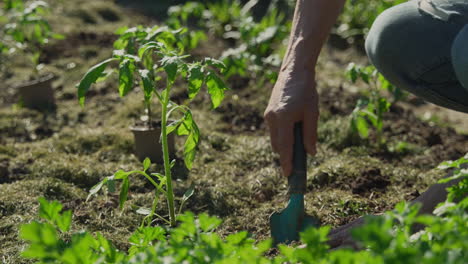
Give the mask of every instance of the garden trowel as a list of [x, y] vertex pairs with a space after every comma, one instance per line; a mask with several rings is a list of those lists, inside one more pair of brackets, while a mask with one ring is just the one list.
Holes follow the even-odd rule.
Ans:
[[302, 123], [296, 123], [294, 129], [293, 163], [293, 170], [288, 179], [289, 194], [290, 196], [288, 204], [286, 208], [279, 212], [274, 212], [270, 217], [270, 223], [271, 235], [275, 246], [280, 243], [287, 243], [299, 240], [299, 233], [303, 231], [307, 228], [313, 226], [318, 227], [319, 223], [318, 219], [306, 214], [304, 208], [304, 195], [306, 191], [307, 167], [307, 155], [303, 144], [302, 127]]

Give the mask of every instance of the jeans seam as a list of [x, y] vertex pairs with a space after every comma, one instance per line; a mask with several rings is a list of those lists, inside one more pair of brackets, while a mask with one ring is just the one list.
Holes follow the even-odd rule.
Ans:
[[424, 82], [426, 83], [421, 77], [427, 73], [443, 66], [446, 64], [452, 65], [451, 58], [445, 57], [441, 57], [443, 58], [439, 58], [439, 60], [434, 63], [423, 68], [422, 69], [420, 72], [421, 73], [416, 74], [415, 79], [416, 80], [419, 82]]
[[[414, 80], [420, 84], [418, 86], [426, 87], [424, 89], [424, 93], [429, 93], [433, 98], [438, 100], [443, 101], [450, 103], [454, 107], [460, 109], [464, 109], [463, 113], [468, 111], [468, 106], [441, 95], [437, 92], [430, 88], [430, 83], [424, 81], [421, 77], [425, 74], [446, 64], [451, 64], [451, 59], [446, 57], [441, 57], [438, 61], [424, 68], [420, 72]], [[437, 85], [444, 85], [456, 82], [459, 84], [459, 80], [452, 80], [454, 81], [449, 81], [442, 83], [437, 83]]]
[[428, 88], [425, 92], [426, 92], [430, 93], [433, 97], [443, 102], [444, 101], [450, 103], [450, 106], [452, 106], [452, 109], [457, 109], [457, 111], [461, 111], [467, 113], [468, 113], [468, 105], [464, 105], [460, 103], [441, 95], [433, 90]]

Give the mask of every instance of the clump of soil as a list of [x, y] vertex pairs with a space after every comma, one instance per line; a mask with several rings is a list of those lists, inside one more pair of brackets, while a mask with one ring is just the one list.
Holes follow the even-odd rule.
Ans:
[[382, 175], [381, 170], [377, 168], [378, 169], [370, 169], [362, 172], [362, 173], [358, 178], [353, 180], [351, 184], [352, 192], [353, 194], [357, 194], [363, 196], [367, 195], [366, 194], [376, 190], [380, 192], [385, 191], [386, 187], [391, 183], [389, 178]]

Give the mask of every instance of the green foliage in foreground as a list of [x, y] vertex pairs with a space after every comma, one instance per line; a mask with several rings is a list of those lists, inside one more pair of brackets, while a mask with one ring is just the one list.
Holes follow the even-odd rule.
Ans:
[[[257, 243], [245, 232], [234, 233], [223, 239], [213, 231], [222, 223], [220, 219], [203, 214], [196, 217], [191, 213], [180, 214], [178, 227], [172, 229], [160, 227], [141, 227], [129, 238], [130, 248], [127, 252], [119, 251], [99, 233], [93, 235], [85, 231], [74, 233], [69, 232], [72, 215], [70, 211], [61, 212], [62, 206], [57, 202], [50, 202], [40, 199], [39, 220], [22, 226], [20, 232], [21, 237], [30, 242], [30, 247], [22, 253], [23, 257], [34, 259], [41, 263], [198, 263], [355, 263], [466, 263], [468, 248], [468, 229], [466, 224], [468, 220], [468, 170], [461, 166], [468, 163], [468, 154], [460, 160], [441, 164], [440, 168], [454, 168], [453, 176], [442, 181], [460, 179], [459, 184], [448, 189], [450, 194], [446, 202], [440, 204], [434, 212], [434, 216], [418, 215], [418, 206], [401, 203], [397, 205], [395, 210], [382, 216], [368, 217], [365, 225], [353, 231], [353, 236], [363, 250], [357, 251], [342, 249], [331, 251], [326, 243], [330, 227], [312, 228], [301, 234], [301, 245], [294, 247], [280, 245], [278, 254], [274, 256], [267, 255], [271, 245], [269, 240]], [[428, 227], [414, 234], [410, 231], [414, 224], [423, 224]], [[455, 203], [457, 199], [461, 202]]]

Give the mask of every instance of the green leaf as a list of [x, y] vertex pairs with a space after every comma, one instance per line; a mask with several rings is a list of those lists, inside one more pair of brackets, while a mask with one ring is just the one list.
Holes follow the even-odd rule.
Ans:
[[39, 200], [40, 205], [39, 212], [39, 216], [44, 219], [54, 224], [63, 232], [68, 231], [70, 227], [72, 215], [71, 211], [66, 211], [63, 213], [61, 213], [63, 207], [60, 203], [56, 201], [48, 202], [45, 198], [41, 197]]
[[65, 36], [60, 34], [55, 33], [51, 35], [52, 38], [58, 40], [64, 40], [65, 38]]
[[135, 69], [135, 64], [133, 60], [129, 59], [125, 59], [120, 63], [119, 72], [119, 93], [121, 97], [125, 96], [133, 87], [133, 76]]
[[115, 180], [112, 176], [110, 177], [109, 178], [107, 182], [107, 188], [110, 193], [114, 193], [116, 190], [115, 184]]
[[192, 99], [197, 95], [201, 88], [203, 84], [204, 79], [203, 68], [201, 65], [197, 64], [189, 65], [187, 78], [189, 90], [188, 89], [189, 94], [189, 98]]
[[47, 251], [46, 246], [55, 246], [58, 242], [57, 234], [56, 230], [52, 225], [48, 224], [40, 223], [35, 221], [28, 224], [22, 225], [20, 229], [20, 237], [25, 240], [41, 245], [42, 247], [31, 247], [27, 250], [22, 253], [23, 256], [31, 258], [36, 257], [41, 257], [46, 256], [50, 253]]
[[153, 211], [149, 208], [140, 207], [136, 212], [138, 214], [144, 215], [146, 216], [151, 214], [152, 212]]
[[142, 59], [143, 59], [146, 53], [154, 49], [158, 50], [158, 51], [164, 48], [164, 44], [159, 42], [152, 41], [143, 45], [138, 51], [138, 56]]
[[193, 119], [192, 114], [190, 111], [186, 111], [182, 120], [182, 122], [177, 128], [177, 135], [181, 136], [188, 135], [189, 135], [192, 128]]
[[158, 51], [164, 48], [164, 44], [157, 42], [149, 42], [142, 46], [138, 51], [138, 55], [141, 59], [145, 68], [149, 70], [153, 70], [154, 66], [153, 56], [153, 52], [149, 52], [154, 50]]
[[62, 209], [62, 205], [59, 202], [55, 201], [50, 202], [48, 201], [43, 197], [42, 196], [39, 200], [40, 205], [39, 212], [39, 216], [44, 219], [49, 221], [54, 222], [59, 215], [59, 213]]
[[129, 28], [125, 26], [123, 27], [118, 28], [115, 32], [116, 35], [121, 35], [125, 33], [128, 29]]
[[140, 252], [144, 252], [146, 248], [153, 245], [153, 241], [157, 240], [158, 241], [166, 241], [165, 235], [166, 231], [162, 227], [156, 226], [158, 227], [145, 227], [139, 228], [133, 233], [129, 239], [129, 241], [133, 246], [129, 249], [130, 256]]
[[111, 175], [111, 177], [116, 180], [127, 178], [130, 174], [134, 173], [134, 171], [126, 172], [122, 170], [117, 171], [112, 177]]
[[211, 97], [212, 105], [213, 108], [217, 108], [221, 103], [224, 98], [224, 92], [227, 88], [224, 82], [212, 71], [210, 71], [206, 78], [206, 85], [208, 89], [208, 91]]
[[184, 145], [184, 161], [186, 166], [189, 170], [192, 168], [193, 162], [195, 158], [196, 150], [199, 143], [200, 132], [198, 127], [194, 121], [192, 119], [192, 124], [191, 128], [190, 133], [188, 136]]
[[156, 177], [161, 181], [159, 182], [164, 182], [166, 179], [167, 178], [163, 175], [159, 173], [151, 173], [151, 175]]
[[143, 160], [144, 171], [147, 171], [148, 169], [151, 165], [151, 160], [149, 158], [145, 158], [144, 162]]
[[193, 182], [184, 194], [182, 198], [182, 202], [186, 202], [194, 193], [195, 186]]
[[199, 222], [201, 230], [205, 231], [203, 232], [207, 232], [211, 231], [219, 226], [222, 222], [222, 220], [216, 217], [211, 217], [205, 213], [201, 213], [203, 214], [199, 215]]
[[231, 234], [230, 235], [226, 237], [226, 241], [230, 243], [235, 245], [240, 244], [248, 238], [248, 232], [244, 231], [242, 231], [237, 233]]
[[180, 58], [177, 56], [165, 56], [161, 61], [161, 65], [164, 69], [167, 75], [168, 80], [171, 84], [172, 83], [175, 81], [177, 75], [178, 69], [178, 65]]
[[446, 200], [446, 202], [439, 204], [435, 210], [434, 209], [433, 214], [437, 216], [441, 216], [450, 211], [456, 208], [456, 203], [448, 202]]
[[180, 125], [184, 120], [184, 118], [181, 118], [181, 119], [174, 121], [167, 125], [167, 132], [166, 130], [167, 135], [168, 135], [174, 131], [177, 130]]
[[222, 61], [211, 58], [205, 58], [205, 63], [210, 66], [217, 68], [221, 70], [225, 70], [226, 68], [226, 66]]
[[126, 178], [124, 178], [122, 184], [120, 193], [119, 198], [120, 209], [122, 210], [125, 202], [127, 201], [129, 185], [129, 181], [128, 177]]
[[150, 72], [147, 70], [139, 70], [139, 74], [142, 80], [142, 86], [146, 103], [150, 103], [150, 101], [152, 97], [154, 86], [154, 84], [152, 79], [150, 76]]
[[358, 72], [354, 63], [350, 63], [347, 68], [346, 71], [346, 77], [353, 83], [355, 83], [357, 80], [358, 76]]
[[104, 81], [108, 79], [108, 78], [117, 71], [113, 70], [107, 70], [105, 71], [101, 74], [101, 75], [96, 81], [95, 83], [99, 83]]
[[68, 210], [64, 212], [63, 213], [58, 219], [57, 217], [56, 223], [57, 227], [63, 232], [68, 232], [71, 226], [72, 216], [72, 212], [69, 210]]
[[108, 179], [107, 177], [105, 178], [97, 184], [92, 187], [89, 192], [89, 194], [86, 200], [86, 203], [90, 198], [90, 197], [97, 194], [102, 188], [105, 183], [107, 183]]
[[456, 180], [461, 178], [468, 177], [468, 169], [455, 169], [457, 170], [453, 171], [453, 175], [449, 177], [444, 178], [438, 181], [438, 183], [447, 183], [453, 180]]
[[86, 92], [89, 90], [90, 86], [98, 80], [102, 75], [102, 74], [107, 66], [111, 61], [115, 60], [115, 58], [110, 58], [94, 66], [87, 72], [79, 83], [78, 86], [78, 96], [79, 102], [81, 106], [84, 106]]

